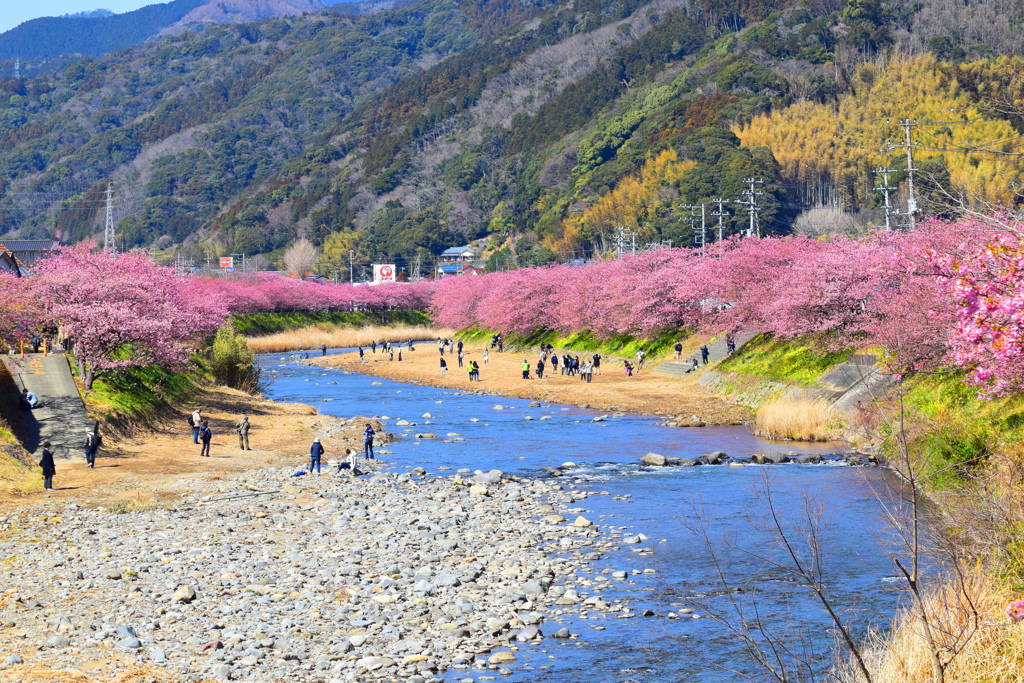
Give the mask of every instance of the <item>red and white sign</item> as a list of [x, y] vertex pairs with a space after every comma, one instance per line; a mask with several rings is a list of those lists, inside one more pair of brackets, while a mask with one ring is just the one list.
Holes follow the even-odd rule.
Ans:
[[396, 282], [396, 269], [394, 264], [374, 264], [374, 283], [376, 284], [386, 282]]
[[219, 260], [220, 264], [220, 268], [227, 270], [233, 269], [233, 257], [221, 257]]

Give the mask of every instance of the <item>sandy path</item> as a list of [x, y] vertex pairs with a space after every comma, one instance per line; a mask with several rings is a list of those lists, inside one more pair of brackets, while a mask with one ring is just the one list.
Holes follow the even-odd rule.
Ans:
[[[543, 379], [522, 380], [521, 363], [527, 358], [535, 369], [538, 356], [536, 349], [525, 353], [491, 351], [488, 365], [482, 363], [483, 346], [473, 345], [464, 347], [465, 364], [475, 359], [481, 366], [481, 382], [469, 382], [467, 370], [457, 367], [457, 358], [446, 352], [445, 359], [449, 364], [447, 376], [440, 376], [439, 359], [436, 345], [423, 343], [412, 352], [402, 348], [402, 361], [389, 362], [382, 352], [374, 354], [367, 349], [362, 363], [355, 353], [313, 359], [309, 362], [399, 381], [419, 383], [446, 388], [485, 391], [505, 396], [578, 405], [585, 403], [596, 409], [682, 417], [685, 421], [695, 414], [708, 424], [728, 424], [748, 419], [747, 410], [702, 387], [692, 378], [681, 379], [654, 374], [648, 369], [626, 378], [620, 358], [602, 358], [601, 375], [595, 374], [590, 385], [575, 377], [545, 374]], [[557, 348], [555, 354], [561, 359], [563, 350]]]
[[[63, 500], [88, 506], [109, 505], [121, 500], [145, 504], [176, 498], [191, 488], [190, 482], [197, 476], [216, 479], [231, 473], [269, 465], [278, 466], [290, 462], [300, 466], [304, 461], [317, 426], [333, 422], [333, 417], [317, 415], [312, 407], [301, 404], [287, 404], [254, 398], [242, 392], [217, 387], [204, 390], [197, 401], [210, 421], [213, 436], [210, 458], [199, 458], [200, 446], [192, 444], [192, 434], [184, 416], [170, 420], [164, 429], [120, 440], [106, 436], [94, 469], [87, 468], [81, 451], [74, 451], [71, 461], [58, 461], [53, 491], [4, 500], [2, 506], [18, 506], [42, 501], [53, 502]], [[357, 429], [350, 434], [324, 440], [328, 460], [336, 456], [346, 443], [361, 448]], [[244, 413], [249, 415], [251, 427], [249, 436], [251, 451], [239, 449], [235, 425]]]

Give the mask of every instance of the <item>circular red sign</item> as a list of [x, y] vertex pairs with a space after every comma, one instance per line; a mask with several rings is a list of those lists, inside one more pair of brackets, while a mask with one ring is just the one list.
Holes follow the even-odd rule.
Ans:
[[380, 269], [380, 274], [381, 278], [390, 278], [393, 274], [393, 270], [391, 266], [382, 266]]

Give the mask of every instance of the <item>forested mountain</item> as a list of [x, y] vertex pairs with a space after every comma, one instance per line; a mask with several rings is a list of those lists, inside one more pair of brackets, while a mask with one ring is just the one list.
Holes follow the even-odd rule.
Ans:
[[[183, 28], [220, 23], [241, 23], [318, 11], [327, 5], [333, 5], [340, 0], [171, 0], [165, 3], [154, 3], [133, 11], [116, 14], [103, 9], [60, 17], [42, 17], [28, 21], [0, 35], [0, 63], [20, 60], [29, 67], [65, 55], [103, 55], [125, 47], [136, 45], [153, 36], [174, 32]], [[348, 3], [337, 9], [358, 15], [371, 8], [391, 7], [391, 2]]]
[[897, 120], [911, 118], [918, 167], [917, 190], [927, 208], [941, 211], [940, 188], [980, 201], [1017, 202], [1024, 60], [1011, 55], [1021, 47], [1022, 2], [924, 0], [911, 6], [895, 0], [423, 0], [360, 18], [331, 11], [188, 31], [106, 57], [80, 60], [56, 75], [0, 83], [0, 232], [84, 240], [101, 226], [104, 192], [113, 185], [118, 231], [127, 245], [178, 251], [194, 258], [225, 253], [276, 254], [300, 236], [323, 247], [325, 267], [347, 261], [350, 248], [361, 259], [427, 260], [449, 246], [489, 236], [492, 267], [562, 260], [608, 249], [619, 225], [633, 229], [641, 242], [693, 243], [690, 205], [704, 204], [710, 233], [718, 229], [711, 200], [724, 198], [723, 233], [745, 229], [751, 178], [761, 232], [786, 232], [801, 212], [819, 205], [838, 207], [861, 223], [878, 215], [875, 168], [891, 166], [894, 197], [905, 205], [905, 148]]

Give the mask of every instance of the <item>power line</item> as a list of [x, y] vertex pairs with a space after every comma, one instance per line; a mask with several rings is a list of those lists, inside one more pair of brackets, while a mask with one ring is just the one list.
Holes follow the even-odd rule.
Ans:
[[718, 218], [717, 229], [717, 241], [721, 242], [723, 239], [723, 218], [729, 214], [723, 210], [723, 204], [732, 203], [728, 200], [725, 200], [721, 198], [717, 198], [711, 201], [718, 206], [717, 211], [711, 213]]

